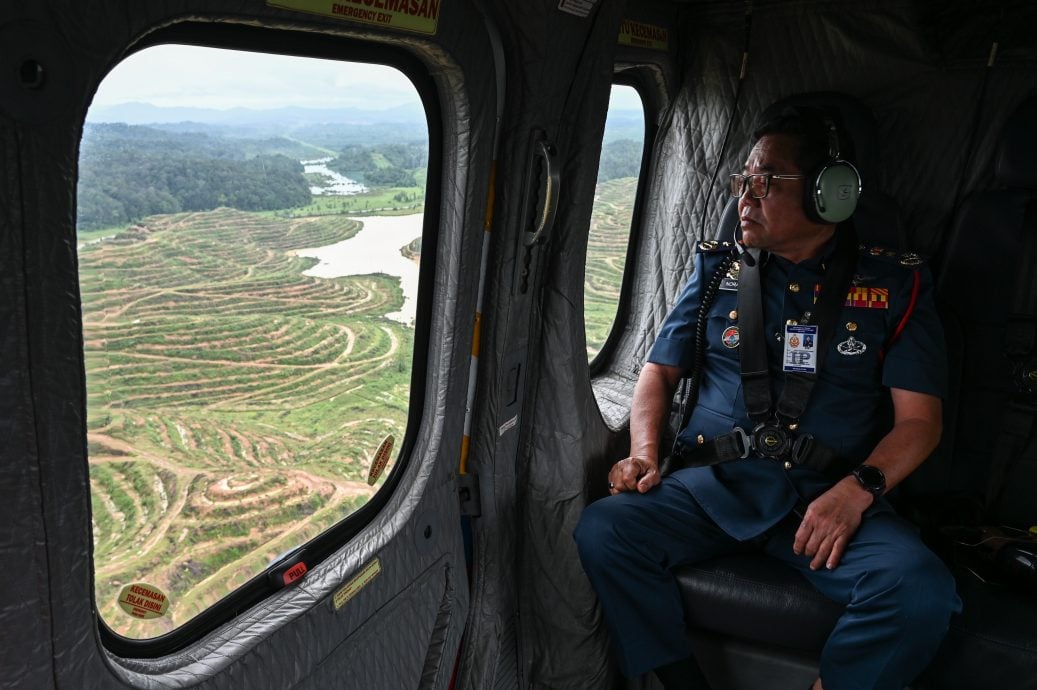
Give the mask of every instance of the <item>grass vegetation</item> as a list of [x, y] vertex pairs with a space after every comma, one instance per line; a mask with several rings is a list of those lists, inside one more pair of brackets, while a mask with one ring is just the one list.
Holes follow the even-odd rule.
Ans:
[[[258, 573], [279, 554], [310, 539], [364, 504], [376, 489], [365, 482], [368, 460], [386, 434], [402, 435], [407, 415], [413, 330], [383, 316], [399, 309], [403, 299], [397, 278], [379, 275], [324, 279], [302, 275], [316, 260], [295, 255], [298, 249], [328, 245], [354, 236], [362, 224], [338, 214], [289, 218], [225, 209], [151, 217], [100, 242], [80, 245], [80, 263], [88, 392], [88, 439], [91, 462], [97, 601], [106, 623], [132, 639], [154, 637], [181, 624]], [[171, 602], [169, 615], [146, 622], [132, 618], [117, 608], [116, 599], [123, 584], [145, 581], [165, 591]]]
[[585, 278], [585, 316], [588, 360], [593, 359], [604, 344], [613, 326], [618, 306], [633, 214], [633, 207], [637, 186], [637, 177], [625, 177], [598, 183], [592, 214]]
[[299, 218], [316, 216], [343, 215], [361, 216], [366, 215], [405, 215], [424, 212], [424, 186], [396, 187], [374, 188], [364, 193], [346, 196], [313, 195], [309, 204], [289, 209], [262, 212], [258, 215], [274, 218]]

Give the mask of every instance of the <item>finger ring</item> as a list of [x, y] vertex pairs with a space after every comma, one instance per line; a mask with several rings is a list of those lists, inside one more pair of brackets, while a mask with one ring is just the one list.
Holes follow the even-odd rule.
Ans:
[[610, 490], [614, 489], [614, 483], [610, 481], [608, 485], [608, 487]]

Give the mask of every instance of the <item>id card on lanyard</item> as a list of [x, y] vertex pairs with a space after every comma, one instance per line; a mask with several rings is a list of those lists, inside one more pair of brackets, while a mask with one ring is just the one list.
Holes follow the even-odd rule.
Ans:
[[792, 372], [817, 373], [818, 325], [785, 325], [783, 361], [783, 371]]

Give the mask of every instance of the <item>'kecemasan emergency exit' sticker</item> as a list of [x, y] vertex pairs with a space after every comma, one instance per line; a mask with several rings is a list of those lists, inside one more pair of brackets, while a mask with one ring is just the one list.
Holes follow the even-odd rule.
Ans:
[[622, 45], [665, 51], [669, 50], [668, 32], [665, 28], [631, 20], [624, 20], [621, 24], [618, 42]]
[[143, 583], [132, 583], [123, 587], [118, 598], [118, 604], [128, 615], [141, 619], [152, 619], [164, 616], [168, 609], [169, 603], [168, 599], [164, 593], [156, 587]]
[[339, 0], [335, 2], [328, 0], [267, 0], [267, 5], [280, 8], [300, 11], [340, 19], [429, 35], [433, 35], [437, 32], [441, 0]]

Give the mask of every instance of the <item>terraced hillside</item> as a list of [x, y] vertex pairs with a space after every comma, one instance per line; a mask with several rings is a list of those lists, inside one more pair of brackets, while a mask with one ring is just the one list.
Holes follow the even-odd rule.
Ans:
[[598, 184], [592, 213], [585, 278], [585, 312], [588, 358], [592, 360], [604, 344], [614, 321], [619, 300], [633, 213], [633, 204], [638, 180], [634, 177], [609, 180]]
[[[331, 244], [355, 235], [361, 224], [340, 216], [281, 219], [225, 209], [210, 212], [153, 217], [114, 238], [79, 249], [86, 360], [97, 601], [105, 621], [119, 633], [136, 638], [153, 637], [179, 625], [261, 571], [275, 555], [304, 542], [357, 508], [376, 490], [366, 485], [367, 461], [386, 434], [402, 437], [409, 392], [412, 329], [382, 317], [402, 305], [398, 279], [382, 275], [321, 279], [301, 275], [317, 261], [296, 256], [294, 250]], [[136, 620], [117, 608], [116, 599], [123, 584], [145, 582], [164, 590], [171, 602], [169, 615], [150, 621]]]

